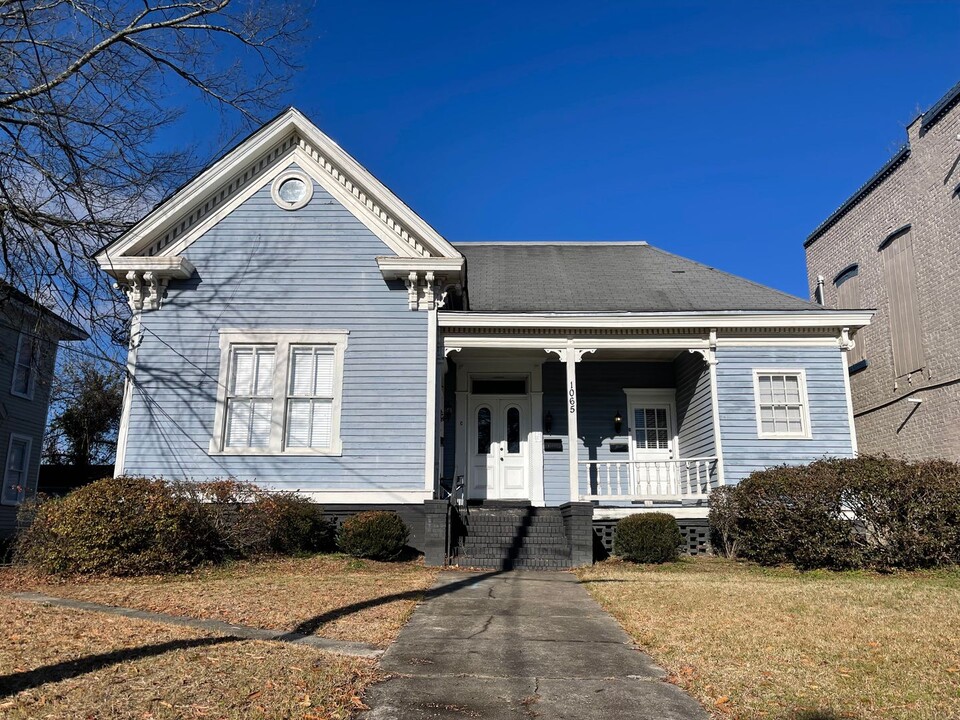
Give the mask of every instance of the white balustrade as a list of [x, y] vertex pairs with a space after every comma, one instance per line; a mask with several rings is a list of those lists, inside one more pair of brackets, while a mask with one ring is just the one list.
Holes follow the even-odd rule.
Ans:
[[579, 461], [582, 489], [585, 472], [587, 493], [582, 499], [591, 500], [627, 501], [705, 499], [717, 481], [717, 457], [700, 457], [698, 458], [659, 460], [593, 460]]

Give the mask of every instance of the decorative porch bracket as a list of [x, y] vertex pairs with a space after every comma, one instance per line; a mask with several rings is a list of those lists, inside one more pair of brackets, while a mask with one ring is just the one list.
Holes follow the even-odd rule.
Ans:
[[102, 269], [117, 280], [116, 286], [124, 291], [131, 309], [135, 314], [145, 310], [158, 310], [162, 303], [170, 279], [188, 279], [196, 268], [184, 257], [130, 257], [109, 258], [99, 263]]
[[716, 351], [717, 347], [717, 330], [713, 328], [710, 332], [708, 342], [710, 347], [706, 348], [691, 348], [687, 351], [691, 353], [700, 354], [710, 367], [715, 366], [717, 363]]
[[576, 363], [580, 362], [585, 354], [597, 352], [597, 348], [578, 348], [574, 347], [573, 341], [568, 341], [566, 348], [544, 348], [545, 352], [555, 354], [566, 366], [566, 400], [568, 420], [567, 424], [570, 495], [571, 502], [580, 501], [579, 484], [578, 439], [578, 406], [576, 376]]

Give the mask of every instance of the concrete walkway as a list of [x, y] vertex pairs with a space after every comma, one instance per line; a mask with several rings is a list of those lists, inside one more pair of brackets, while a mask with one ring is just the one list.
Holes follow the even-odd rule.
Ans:
[[675, 686], [663, 681], [664, 672], [635, 647], [614, 619], [602, 610], [569, 572], [492, 572], [479, 574], [445, 573], [381, 659], [381, 668], [397, 676], [368, 690], [366, 701], [372, 709], [363, 716], [368, 720], [403, 720], [449, 718], [584, 720], [615, 718], [674, 720], [705, 720], [708, 716], [698, 703]]

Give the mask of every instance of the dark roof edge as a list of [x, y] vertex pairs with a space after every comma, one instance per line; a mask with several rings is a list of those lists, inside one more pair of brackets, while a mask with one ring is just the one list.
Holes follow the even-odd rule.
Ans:
[[960, 82], [958, 82], [926, 112], [922, 114], [921, 121], [921, 131], [925, 132], [951, 109], [960, 102]]
[[653, 251], [676, 258], [689, 263], [697, 265], [719, 274], [732, 278], [736, 280], [775, 294], [787, 299], [804, 303], [810, 306], [807, 310], [821, 310], [822, 307], [811, 301], [771, 287], [745, 277], [728, 272], [720, 269], [670, 252], [654, 246], [650, 246]]
[[879, 170], [810, 234], [804, 243], [803, 248], [807, 248], [823, 235], [832, 227], [848, 212], [898, 168], [910, 156], [911, 150], [908, 142], [896, 152]]
[[530, 246], [643, 246], [649, 246], [648, 241], [582, 241], [578, 240], [532, 241], [513, 241], [509, 240], [495, 241], [478, 241], [460, 240], [450, 242], [455, 246], [471, 247], [476, 246], [493, 246], [502, 247], [521, 246], [525, 247]]
[[70, 322], [56, 313], [5, 281], [0, 279], [0, 298], [5, 296], [25, 307], [39, 313], [57, 325], [63, 334], [61, 339], [72, 340], [85, 340], [89, 338], [89, 334], [85, 330]]

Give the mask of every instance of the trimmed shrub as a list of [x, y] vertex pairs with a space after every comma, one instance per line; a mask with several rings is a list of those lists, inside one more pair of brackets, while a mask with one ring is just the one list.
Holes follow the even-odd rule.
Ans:
[[345, 520], [339, 530], [337, 537], [338, 546], [342, 551], [355, 557], [379, 560], [392, 560], [398, 557], [405, 547], [409, 537], [408, 529], [397, 513], [386, 511], [368, 511], [359, 513]]
[[912, 463], [888, 458], [863, 457], [855, 460], [834, 462], [838, 483], [844, 492], [844, 504], [856, 519], [858, 530], [856, 538], [868, 565], [877, 569], [913, 569], [934, 567], [960, 563], [960, 464], [939, 460]]
[[15, 560], [29, 564], [39, 571], [54, 574], [101, 574], [130, 575], [183, 572], [206, 560], [216, 559], [214, 532], [197, 503], [175, 485], [159, 480], [143, 478], [120, 477], [102, 479], [80, 488], [62, 498], [45, 500], [32, 508], [33, 522], [19, 534], [15, 546]]
[[270, 553], [295, 554], [331, 549], [333, 544], [333, 526], [325, 520], [321, 507], [294, 493], [266, 491], [253, 484], [230, 480], [217, 480], [189, 487], [215, 531], [220, 551], [225, 557], [244, 558]]
[[800, 569], [825, 568], [846, 569], [860, 566], [862, 561], [855, 539], [854, 527], [844, 509], [842, 492], [829, 465], [833, 461], [821, 461], [808, 466], [780, 466], [750, 475], [735, 488], [739, 552], [742, 557], [767, 565], [791, 563]]
[[821, 460], [806, 466], [781, 466], [754, 473], [738, 485], [711, 495], [711, 532], [718, 550], [766, 565], [791, 564], [800, 569], [827, 568], [831, 569], [872, 568], [881, 570], [932, 567], [960, 562], [960, 465], [944, 461], [914, 463], [883, 457], [864, 457], [844, 460]]
[[682, 537], [679, 527], [674, 517], [665, 513], [652, 512], [635, 514], [625, 517], [617, 523], [614, 534], [613, 547], [614, 554], [630, 561], [641, 563], [661, 563], [674, 561], [678, 558]]
[[323, 508], [307, 499], [292, 493], [275, 493], [261, 499], [260, 503], [266, 516], [269, 529], [268, 550], [275, 553], [290, 555], [332, 550], [334, 545], [334, 525], [324, 518]]

